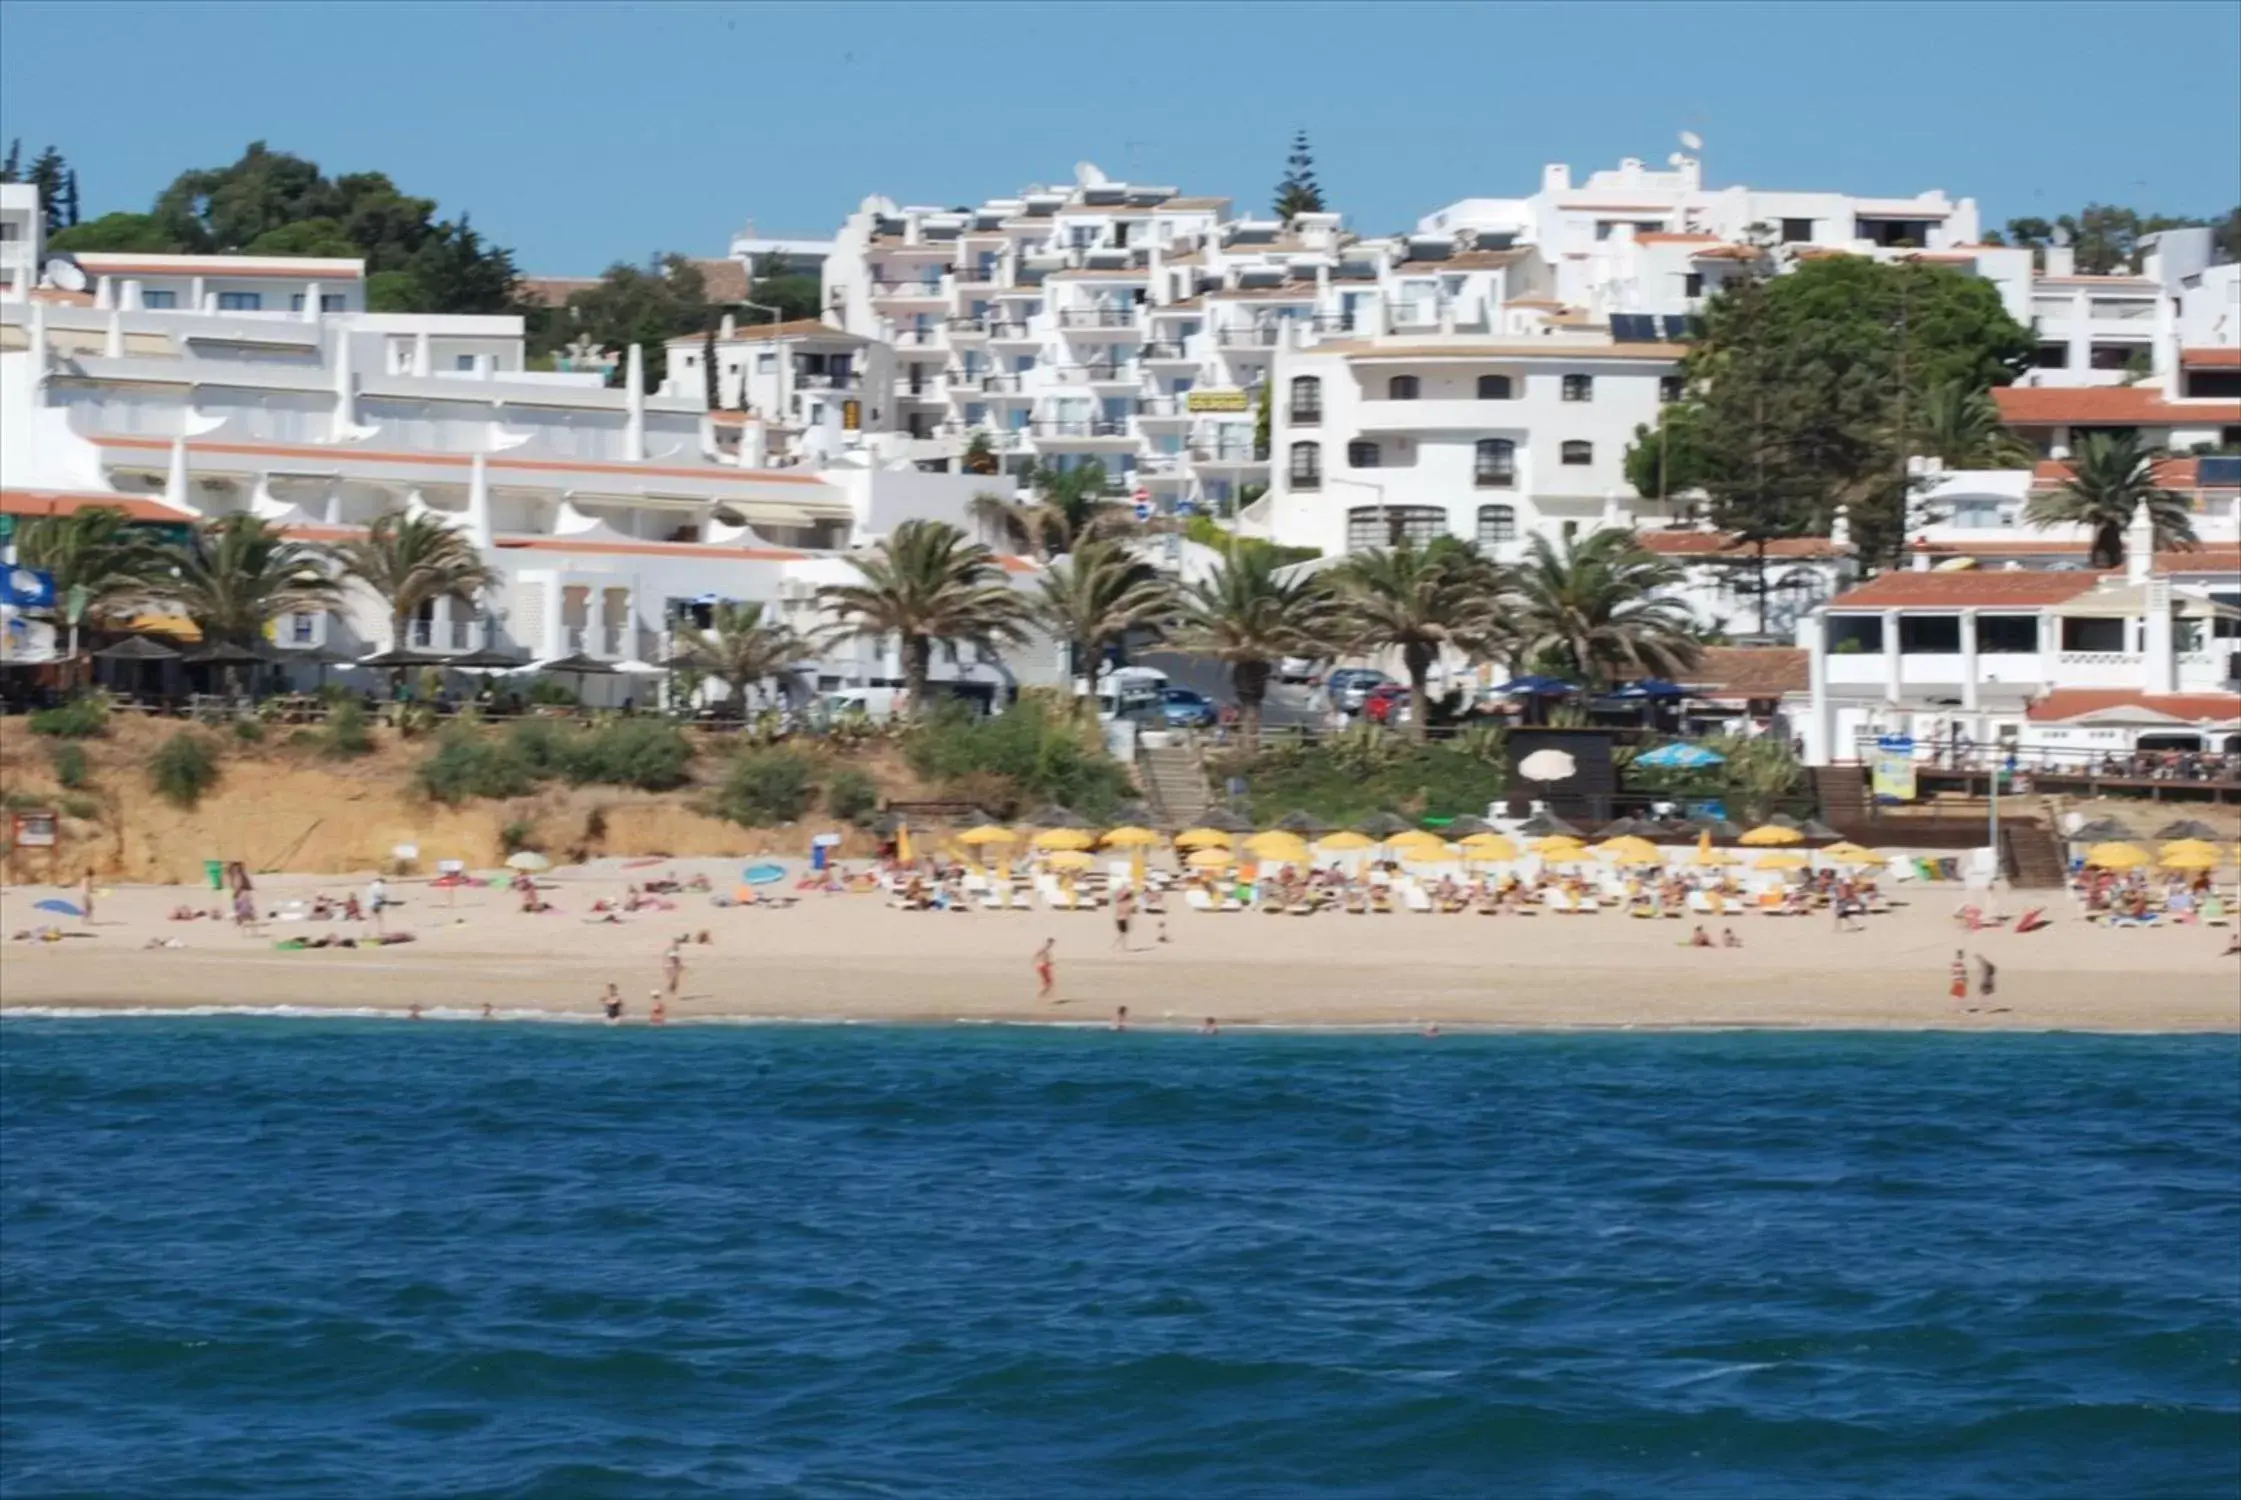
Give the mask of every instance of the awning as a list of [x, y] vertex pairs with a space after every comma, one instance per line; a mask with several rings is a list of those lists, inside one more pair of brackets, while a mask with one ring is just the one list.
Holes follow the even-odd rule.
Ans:
[[[2059, 605], [2054, 612], [2059, 618], [2130, 619], [2143, 617], [2148, 611], [2148, 587], [2140, 583], [2092, 590]], [[2171, 594], [2174, 617], [2192, 620], [2220, 619], [2241, 620], [2241, 610], [2198, 596], [2175, 591]]]
[[135, 615], [119, 627], [127, 633], [160, 635], [176, 641], [192, 643], [202, 641], [202, 632], [192, 620], [182, 616], [151, 614]]
[[813, 526], [824, 518], [792, 506], [766, 502], [723, 502], [722, 509], [735, 513], [749, 526], [764, 525], [799, 528]]

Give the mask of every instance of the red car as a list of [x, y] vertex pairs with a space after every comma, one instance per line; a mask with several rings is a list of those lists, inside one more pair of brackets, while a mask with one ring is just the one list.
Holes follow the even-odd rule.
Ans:
[[1410, 715], [1410, 690], [1407, 684], [1388, 682], [1374, 687], [1364, 698], [1362, 712], [1364, 718], [1371, 723], [1386, 725], [1399, 725], [1407, 722]]

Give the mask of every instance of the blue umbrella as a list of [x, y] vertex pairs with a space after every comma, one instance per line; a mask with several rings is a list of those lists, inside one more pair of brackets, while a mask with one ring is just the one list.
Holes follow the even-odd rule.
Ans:
[[1635, 700], [1670, 700], [1687, 696], [1686, 690], [1675, 683], [1661, 679], [1643, 679], [1628, 685], [1612, 695], [1617, 698]]
[[747, 866], [743, 873], [743, 880], [750, 885], [765, 885], [784, 881], [787, 871], [780, 865], [769, 863], [761, 863]]
[[35, 903], [35, 909], [73, 917], [83, 916], [83, 913], [79, 907], [69, 901], [56, 898], [50, 898]]
[[1525, 674], [1497, 686], [1491, 691], [1504, 696], [1561, 696], [1579, 691], [1575, 684], [1537, 674]]
[[1724, 763], [1726, 757], [1703, 747], [1683, 742], [1672, 742], [1637, 757], [1632, 764], [1639, 767], [1683, 769], [1699, 769]]

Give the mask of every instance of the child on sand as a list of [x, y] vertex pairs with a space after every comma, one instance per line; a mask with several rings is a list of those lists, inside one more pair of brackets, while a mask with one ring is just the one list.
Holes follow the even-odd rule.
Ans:
[[1965, 953], [1961, 950], [1956, 950], [1950, 968], [1950, 997], [1956, 1000], [1966, 999], [1969, 994], [1969, 970]]
[[1053, 996], [1055, 984], [1055, 972], [1054, 955], [1055, 939], [1046, 939], [1034, 956], [1033, 963], [1039, 982], [1038, 998], [1048, 999]]

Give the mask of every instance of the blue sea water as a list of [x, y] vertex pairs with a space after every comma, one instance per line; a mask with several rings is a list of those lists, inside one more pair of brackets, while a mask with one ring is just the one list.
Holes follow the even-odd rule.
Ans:
[[2241, 1049], [2232, 1038], [1730, 1034], [1444, 1036], [1183, 1035], [1013, 1029], [739, 1028], [115, 1018], [0, 1023], [0, 1495], [31, 1497], [1345, 1496], [2221, 1500], [2241, 1490]]

